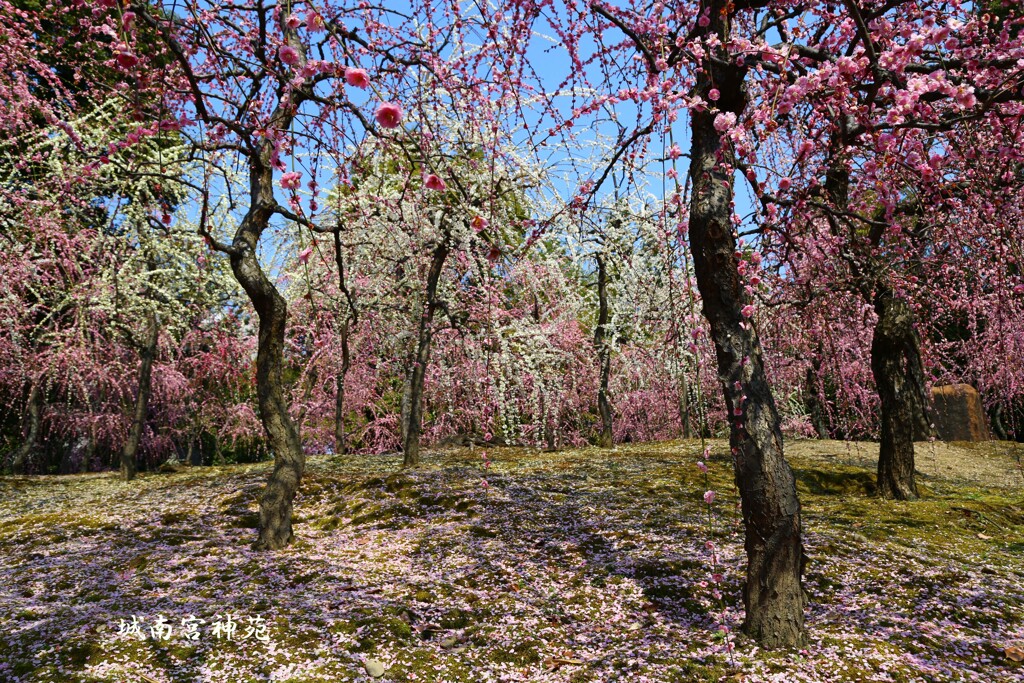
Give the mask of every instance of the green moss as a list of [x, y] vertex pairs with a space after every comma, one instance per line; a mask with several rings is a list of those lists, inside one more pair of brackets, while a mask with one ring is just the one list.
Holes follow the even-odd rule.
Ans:
[[439, 625], [444, 629], [461, 629], [471, 625], [473, 618], [473, 611], [455, 608], [446, 612], [439, 620]]
[[539, 663], [541, 660], [541, 653], [543, 646], [542, 641], [531, 639], [516, 644], [509, 648], [495, 648], [490, 653], [490, 659], [495, 662], [500, 663], [514, 664], [522, 666]]

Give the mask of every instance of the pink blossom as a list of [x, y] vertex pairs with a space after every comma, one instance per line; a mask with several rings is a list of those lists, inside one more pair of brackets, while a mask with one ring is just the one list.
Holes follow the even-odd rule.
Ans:
[[750, 318], [753, 316], [755, 308], [752, 304], [748, 304], [741, 309], [741, 315], [745, 318]]
[[708, 470], [708, 469], [705, 463], [701, 461], [698, 461], [697, 464], [698, 469], [703, 473], [707, 474]]
[[279, 48], [278, 55], [282, 62], [290, 66], [296, 65], [299, 61], [299, 54], [296, 49], [288, 45], [283, 45]]
[[311, 32], [319, 32], [325, 30], [325, 23], [323, 17], [318, 13], [310, 10], [305, 13], [305, 19], [307, 30]]
[[396, 128], [401, 124], [402, 110], [400, 106], [396, 103], [384, 102], [379, 105], [375, 114], [375, 118], [378, 124], [385, 128]]
[[480, 232], [487, 228], [489, 224], [488, 220], [478, 215], [471, 220], [471, 226], [476, 232]]
[[351, 86], [364, 89], [369, 87], [370, 81], [366, 70], [357, 68], [346, 68], [344, 77], [347, 84]]
[[300, 26], [301, 22], [299, 18], [294, 14], [290, 14], [285, 21], [286, 26], [291, 29], [296, 29]]
[[715, 491], [709, 490], [705, 492], [703, 498], [705, 503], [709, 505], [714, 501], [715, 497]]
[[312, 246], [308, 246], [300, 252], [298, 256], [298, 260], [300, 264], [306, 264], [313, 250]]
[[135, 67], [139, 62], [139, 58], [132, 54], [127, 46], [120, 45], [115, 53], [115, 57], [119, 65], [124, 68], [129, 69]]
[[715, 118], [713, 126], [714, 125], [715, 130], [721, 133], [729, 130], [736, 126], [737, 119], [736, 114], [731, 112], [724, 112], [718, 114]]
[[295, 191], [300, 187], [301, 181], [301, 174], [298, 172], [289, 172], [283, 174], [280, 180], [280, 184], [283, 189]]
[[779, 187], [780, 191], [785, 191], [789, 190], [792, 184], [791, 179], [787, 177], [783, 177], [779, 182]]
[[722, 582], [724, 578], [722, 574], [720, 573], [715, 573], [713, 574], [712, 575], [712, 582], [716, 583], [720, 583]]
[[713, 88], [708, 93], [708, 99], [711, 101], [718, 101], [720, 98], [720, 90]]
[[447, 188], [445, 182], [438, 176], [434, 174], [429, 174], [424, 180], [424, 186], [425, 188], [437, 191], [443, 191]]

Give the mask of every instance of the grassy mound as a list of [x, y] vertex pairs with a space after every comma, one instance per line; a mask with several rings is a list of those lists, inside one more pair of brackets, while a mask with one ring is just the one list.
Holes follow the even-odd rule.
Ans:
[[[387, 681], [1024, 681], [1024, 664], [1013, 663], [1004, 649], [1024, 640], [1024, 493], [1010, 455], [988, 465], [1006, 468], [1006, 481], [922, 475], [923, 499], [910, 504], [874, 499], [873, 473], [826, 442], [802, 442], [791, 453], [805, 514], [810, 644], [801, 651], [763, 653], [739, 632], [744, 564], [741, 526], [726, 444], [714, 441], [708, 481], [718, 494], [708, 518], [697, 441], [546, 453], [517, 449], [491, 450], [492, 471], [483, 472], [479, 449], [429, 454], [422, 469], [399, 473], [397, 460], [381, 457], [313, 458], [296, 504], [296, 543], [276, 555], [251, 552], [259, 493], [269, 470], [265, 464], [146, 475], [127, 486], [111, 475], [0, 479], [0, 681], [364, 681], [379, 663]], [[186, 639], [181, 624], [195, 617], [198, 639]], [[718, 564], [713, 567], [707, 540], [718, 546]]]

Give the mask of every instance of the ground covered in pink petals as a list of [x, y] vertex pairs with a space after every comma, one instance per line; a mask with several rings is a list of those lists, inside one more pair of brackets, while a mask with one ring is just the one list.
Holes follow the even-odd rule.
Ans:
[[[573, 681], [1024, 681], [1024, 666], [1007, 656], [1007, 649], [1024, 643], [1024, 492], [1007, 457], [1007, 485], [983, 487], [925, 477], [923, 500], [909, 504], [871, 498], [873, 475], [866, 469], [810, 457], [793, 457], [805, 510], [810, 641], [802, 651], [764, 653], [741, 634], [743, 549], [726, 444], [714, 441], [708, 483], [696, 466], [702, 448], [697, 441], [546, 453], [516, 449], [489, 450], [490, 469], [485, 472], [480, 449], [430, 454], [420, 470], [400, 472], [395, 457], [313, 457], [296, 506], [296, 544], [278, 554], [253, 553], [256, 502], [270, 465], [187, 469], [122, 484], [113, 474], [0, 480], [0, 681]], [[710, 517], [703, 498], [709, 484], [716, 491]]]

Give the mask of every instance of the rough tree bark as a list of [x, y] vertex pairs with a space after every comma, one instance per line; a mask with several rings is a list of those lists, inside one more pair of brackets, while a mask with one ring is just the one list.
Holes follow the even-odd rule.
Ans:
[[418, 329], [417, 345], [408, 374], [408, 401], [403, 438], [404, 467], [411, 467], [419, 464], [422, 414], [422, 396], [427, 365], [429, 361], [434, 315], [438, 307], [437, 290], [443, 267], [449, 253], [447, 242], [442, 238], [433, 251], [426, 284], [426, 294]]
[[40, 386], [40, 380], [36, 380], [31, 386], [27, 403], [27, 422], [24, 439], [21, 444], [11, 457], [11, 470], [17, 474], [25, 473], [32, 453], [35, 448], [39, 436], [44, 398], [44, 393]]
[[147, 331], [145, 340], [140, 347], [140, 361], [137, 392], [135, 401], [132, 421], [127, 438], [122, 448], [120, 460], [120, 474], [123, 481], [130, 481], [135, 478], [137, 471], [137, 457], [143, 431], [144, 431], [152, 387], [151, 381], [153, 364], [156, 356], [159, 334], [159, 320], [155, 310], [150, 310], [147, 315]]
[[878, 468], [878, 486], [880, 496], [904, 500], [916, 499], [918, 495], [914, 474], [915, 466], [914, 441], [915, 429], [920, 429], [924, 407], [924, 381], [920, 353], [920, 340], [913, 324], [913, 316], [908, 302], [884, 287], [876, 293], [874, 305], [877, 316], [871, 347], [871, 366], [881, 404], [881, 438]]
[[598, 445], [605, 448], [610, 448], [614, 445], [613, 430], [613, 415], [608, 396], [608, 391], [611, 367], [611, 350], [607, 342], [609, 318], [607, 287], [607, 267], [603, 255], [599, 254], [596, 259], [598, 269], [597, 274], [597, 283], [599, 310], [594, 339], [600, 367], [600, 377], [598, 395], [598, 405], [602, 427]]
[[[741, 314], [746, 301], [735, 252], [737, 247], [732, 225], [734, 153], [722, 140], [714, 125], [716, 111], [692, 111], [690, 241], [697, 283], [715, 347], [719, 375], [731, 421], [730, 442], [734, 458], [735, 478], [741, 497], [748, 567], [744, 590], [745, 632], [766, 648], [797, 646], [805, 641], [804, 614], [807, 598], [801, 581], [805, 558], [801, 536], [801, 510], [792, 471], [784, 458], [780, 420], [764, 370], [760, 342], [753, 326]], [[746, 105], [744, 82], [747, 70], [719, 48], [698, 76], [695, 93], [708, 102], [711, 87], [719, 89], [718, 109], [740, 115]], [[712, 0], [709, 7], [711, 22], [706, 31], [717, 33], [723, 44], [729, 43], [729, 0]]]
[[293, 537], [291, 522], [293, 500], [304, 470], [305, 458], [295, 426], [290, 417], [282, 377], [287, 305], [284, 299], [260, 266], [256, 253], [260, 237], [268, 225], [276, 203], [273, 197], [272, 174], [268, 149], [266, 166], [259, 160], [252, 160], [250, 176], [252, 205], [236, 232], [231, 259], [232, 272], [251, 300], [259, 318], [256, 370], [258, 404], [260, 415], [274, 459], [273, 471], [260, 499], [259, 532], [254, 548], [260, 550], [277, 550], [288, 544]]

